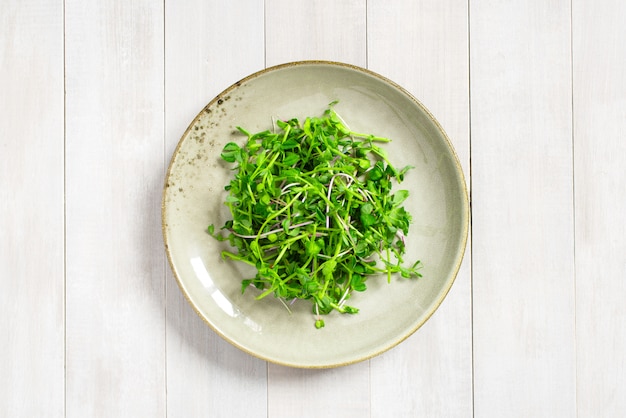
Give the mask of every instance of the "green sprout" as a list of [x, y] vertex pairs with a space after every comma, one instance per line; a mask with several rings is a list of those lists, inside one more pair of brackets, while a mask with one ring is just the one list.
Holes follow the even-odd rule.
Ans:
[[225, 234], [216, 233], [214, 224], [208, 227], [209, 234], [221, 241], [228, 241], [235, 251], [222, 251], [222, 258], [243, 262], [256, 267], [256, 275], [241, 282], [242, 293], [251, 286], [261, 291], [256, 298], [261, 299], [271, 294], [282, 301], [286, 308], [297, 299], [311, 301], [316, 328], [325, 327], [321, 316], [334, 311], [354, 315], [360, 310], [346, 304], [353, 292], [365, 292], [367, 279], [374, 275], [386, 275], [388, 282], [396, 272], [405, 278], [421, 278], [419, 260], [408, 266], [404, 265], [405, 242], [412, 216], [402, 207], [409, 194], [407, 190], [392, 191], [393, 183], [401, 183], [410, 166], [397, 170], [390, 162], [384, 149], [375, 144], [389, 142], [386, 138], [356, 133], [350, 130], [334, 110], [332, 102], [322, 117], [307, 117], [302, 124], [296, 119], [277, 121], [275, 129], [252, 134], [242, 128], [237, 128], [248, 138], [243, 147], [232, 141], [224, 146], [221, 158], [234, 166], [234, 177], [225, 188], [228, 194], [224, 202], [233, 217], [220, 228]]

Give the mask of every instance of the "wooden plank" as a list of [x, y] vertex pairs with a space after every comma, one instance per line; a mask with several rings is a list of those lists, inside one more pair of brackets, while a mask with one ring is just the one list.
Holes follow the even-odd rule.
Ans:
[[63, 4], [57, 1], [25, 2], [7, 1], [0, 8], [0, 131], [0, 148], [3, 157], [0, 166], [0, 297], [0, 334], [4, 340], [0, 347], [0, 416], [64, 416], [64, 213], [63, 190], [64, 186], [63, 73]]
[[[429, 108], [445, 129], [454, 145], [469, 183], [469, 125], [468, 2], [456, 0], [439, 1], [435, 0], [418, 2], [370, 0], [368, 4], [368, 60], [369, 68], [390, 78], [404, 87]], [[372, 417], [410, 416], [418, 412], [420, 416], [468, 417], [472, 410], [472, 334], [471, 311], [471, 249], [468, 241], [464, 262], [451, 291], [442, 305], [431, 319], [410, 338], [391, 351], [371, 361], [371, 389]]]
[[551, 417], [576, 415], [575, 360], [575, 326], [573, 201], [570, 26], [570, 1], [521, 1], [509, 2], [485, 1], [470, 2], [471, 113], [472, 143], [474, 375], [474, 411], [477, 416]]
[[[165, 58], [166, 158], [168, 162], [181, 136], [194, 117], [208, 102], [225, 88], [251, 73], [264, 67], [263, 18], [263, 0], [250, 1], [244, 0], [226, 2], [214, 1], [167, 1], [165, 7]], [[266, 416], [267, 390], [266, 363], [242, 352], [219, 337], [198, 317], [184, 298], [168, 268], [167, 287], [167, 410], [169, 417], [205, 416], [208, 412], [213, 417], [244, 417]]]
[[165, 415], [165, 371], [164, 260], [160, 223], [160, 200], [164, 169], [163, 12], [163, 3], [151, 0], [98, 2], [67, 0], [66, 5], [66, 134], [67, 304], [66, 308], [67, 332], [67, 417], [102, 416], [128, 417]]
[[360, 418], [369, 416], [370, 399], [369, 388], [369, 361], [333, 369], [296, 369], [270, 364], [268, 370], [268, 417], [290, 417], [315, 418], [323, 415]]
[[[321, 59], [345, 62], [366, 67], [366, 2], [362, 0], [339, 2], [324, 0], [305, 1], [275, 0], [266, 0], [266, 64], [269, 66], [286, 62], [307, 59]], [[333, 370], [300, 370], [269, 364], [268, 369], [268, 415], [272, 417], [315, 417], [329, 415], [347, 417], [358, 417], [369, 416], [369, 361]]]
[[626, 400], [623, 395], [623, 389], [626, 384], [626, 308], [623, 300], [626, 295], [626, 202], [626, 143], [623, 136], [626, 131], [626, 33], [626, 4], [619, 1], [606, 1], [593, 3], [576, 0], [572, 2], [573, 22], [573, 80], [575, 197], [576, 267], [577, 396], [579, 417], [614, 416], [626, 416]]
[[343, 62], [366, 67], [366, 0], [333, 1], [327, 0], [267, 0], [266, 5], [266, 64], [269, 66], [292, 61], [317, 59]]

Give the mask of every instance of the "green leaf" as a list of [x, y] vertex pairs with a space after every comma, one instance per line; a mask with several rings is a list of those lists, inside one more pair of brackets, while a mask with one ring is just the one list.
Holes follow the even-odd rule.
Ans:
[[360, 170], [367, 170], [371, 165], [371, 163], [369, 159], [365, 158], [361, 158], [357, 160]]
[[394, 206], [400, 205], [403, 202], [408, 198], [409, 194], [410, 193], [406, 190], [399, 190], [393, 195], [393, 199], [392, 201]]
[[377, 181], [381, 179], [382, 178], [384, 174], [384, 170], [380, 167], [379, 168], [378, 162], [367, 174], [369, 180], [373, 181]]
[[361, 292], [366, 291], [367, 287], [365, 283], [365, 277], [357, 274], [355, 274], [351, 276], [351, 278], [350, 285], [353, 290]]
[[309, 256], [313, 256], [317, 255], [321, 251], [321, 247], [318, 245], [316, 241], [310, 241], [306, 243], [306, 254]]
[[286, 154], [285, 158], [283, 159], [283, 163], [287, 166], [292, 166], [297, 163], [300, 159], [300, 155], [291, 152]]
[[336, 268], [337, 264], [337, 262], [333, 259], [329, 259], [331, 260], [326, 261], [322, 270], [323, 275], [326, 277], [332, 276]]
[[299, 146], [299, 142], [293, 139], [288, 139], [281, 144], [280, 148], [283, 150], [288, 150], [293, 149]]
[[229, 194], [225, 199], [225, 203], [235, 203], [240, 202], [240, 198], [237, 197], [232, 194]]
[[357, 255], [361, 257], [367, 257], [370, 253], [370, 249], [368, 243], [364, 241], [358, 241], [355, 249], [356, 255]]
[[362, 213], [360, 217], [363, 228], [368, 228], [376, 223], [377, 221], [376, 217], [370, 214], [368, 214]]
[[363, 214], [367, 215], [371, 214], [374, 208], [374, 206], [370, 203], [366, 203], [362, 205], [360, 209], [361, 214]]
[[237, 157], [241, 155], [241, 149], [237, 144], [233, 142], [230, 142], [225, 145], [221, 154], [221, 158], [228, 162], [232, 163], [235, 162]]
[[354, 307], [348, 306], [347, 305], [343, 307], [344, 311], [344, 313], [351, 314], [357, 314], [359, 311], [359, 309]]
[[244, 294], [246, 289], [249, 287], [252, 282], [252, 280], [250, 279], [244, 279], [246, 280], [242, 280], [241, 287], [241, 293]]

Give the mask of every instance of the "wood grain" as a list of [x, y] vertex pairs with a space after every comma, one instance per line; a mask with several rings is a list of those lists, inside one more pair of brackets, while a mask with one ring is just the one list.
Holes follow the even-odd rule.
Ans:
[[[263, 1], [238, 0], [229, 2], [209, 1], [165, 2], [165, 67], [166, 153], [168, 163], [178, 141], [193, 118], [214, 97], [224, 89], [245, 76], [264, 67]], [[183, 417], [206, 416], [208, 412], [213, 417], [266, 417], [267, 391], [266, 363], [242, 352], [219, 337], [195, 313], [182, 295], [168, 267], [167, 287], [167, 412], [169, 417]]]
[[40, 416], [61, 417], [64, 413], [64, 190], [63, 71], [63, 10], [61, 2], [51, 1], [31, 2], [5, 1], [0, 9], [0, 150], [2, 157], [0, 164], [0, 314], [0, 335], [3, 339], [0, 349], [0, 416]]
[[[266, 0], [266, 62], [268, 66], [286, 62], [307, 59], [319, 59], [339, 61], [366, 67], [366, 1], [333, 2], [328, 0], [304, 1]], [[297, 370], [271, 364], [268, 365], [268, 417], [314, 417], [323, 416], [362, 417], [370, 415], [369, 388], [369, 362], [365, 361], [351, 366], [329, 370]]]
[[576, 415], [575, 339], [573, 197], [570, 26], [570, 1], [470, 2], [470, 29], [473, 235], [474, 409], [476, 416], [552, 417]]
[[[458, 0], [413, 2], [370, 0], [368, 4], [368, 67], [390, 78], [407, 89], [431, 110], [447, 132], [458, 154], [469, 184], [469, 64], [467, 2]], [[471, 250], [469, 242], [464, 262], [451, 291], [433, 317], [409, 339], [391, 351], [371, 361], [371, 391], [372, 417], [413, 416], [419, 412], [420, 416], [468, 417], [472, 408], [472, 333], [471, 310]]]
[[160, 229], [160, 194], [163, 176], [163, 96], [163, 3], [148, 0], [132, 2], [118, 1], [105, 2], [68, 0], [66, 4], [66, 138], [67, 180], [66, 184], [67, 254], [67, 378], [66, 382], [67, 416], [137, 417], [138, 416], [165, 416], [165, 364], [164, 261]]
[[340, 368], [316, 370], [296, 369], [270, 364], [268, 370], [268, 417], [291, 417], [314, 418], [322, 416], [338, 416], [352, 418], [369, 417], [370, 400], [369, 385], [369, 362], [366, 361]]
[[292, 61], [305, 60], [326, 60], [343, 62], [366, 67], [366, 0], [346, 0], [341, 2], [328, 0], [265, 0], [266, 31], [266, 65], [270, 66]]
[[623, 136], [626, 131], [626, 33], [626, 5], [618, 0], [593, 3], [576, 0], [572, 4], [573, 19], [574, 165], [575, 169], [576, 271], [577, 395], [578, 417], [623, 416], [626, 412], [626, 400], [623, 395], [623, 389], [626, 384], [626, 311], [624, 300], [626, 293], [626, 201], [626, 143]]

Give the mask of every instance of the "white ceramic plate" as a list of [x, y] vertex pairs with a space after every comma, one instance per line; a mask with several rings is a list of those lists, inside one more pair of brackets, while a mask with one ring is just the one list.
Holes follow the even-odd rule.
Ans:
[[[166, 251], [175, 277], [184, 295], [195, 310], [216, 333], [239, 348], [257, 357], [283, 365], [311, 368], [333, 367], [358, 362], [379, 354], [395, 346], [416, 331], [435, 311], [451, 287], [460, 266], [466, 243], [469, 219], [469, 207], [464, 177], [453, 147], [441, 127], [425, 107], [398, 85], [370, 71], [340, 63], [308, 61], [281, 65], [253, 74], [230, 87], [209, 103], [193, 121], [182, 137], [173, 155], [168, 171], [163, 196], [162, 222]], [[245, 138], [234, 129], [240, 125], [252, 133], [271, 128], [273, 119], [287, 119], [321, 115], [330, 102], [337, 101], [335, 109], [353, 130], [391, 138], [392, 142], [385, 146], [395, 167], [413, 165], [401, 187], [409, 189], [411, 194], [404, 207], [414, 216], [408, 237], [406, 260], [421, 259], [423, 277], [417, 280], [396, 278], [389, 284], [385, 278], [369, 278], [367, 292], [353, 294], [350, 304], [361, 309], [357, 315], [344, 315], [334, 312], [324, 318], [327, 326], [316, 330], [309, 301], [297, 301], [290, 315], [279, 301], [270, 296], [258, 301], [254, 299], [254, 290], [240, 294], [241, 280], [255, 275], [246, 264], [221, 260], [220, 253], [229, 244], [217, 241], [206, 233], [208, 224], [220, 226], [231, 217], [223, 202], [226, 195], [224, 188], [232, 176], [229, 166], [221, 161], [220, 154], [224, 145], [232, 140], [244, 144]]]

